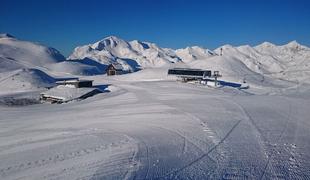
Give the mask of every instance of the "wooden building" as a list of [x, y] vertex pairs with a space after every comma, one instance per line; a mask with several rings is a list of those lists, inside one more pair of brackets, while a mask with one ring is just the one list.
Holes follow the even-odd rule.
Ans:
[[113, 63], [108, 66], [106, 71], [108, 76], [115, 75], [125, 74], [124, 73], [124, 71], [122, 65], [118, 63]]

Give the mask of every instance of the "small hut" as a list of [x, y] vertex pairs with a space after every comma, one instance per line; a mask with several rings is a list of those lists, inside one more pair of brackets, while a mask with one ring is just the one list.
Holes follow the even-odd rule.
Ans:
[[106, 71], [108, 76], [115, 75], [119, 75], [124, 73], [124, 70], [121, 64], [117, 63], [113, 63], [111, 64], [107, 67], [107, 71]]

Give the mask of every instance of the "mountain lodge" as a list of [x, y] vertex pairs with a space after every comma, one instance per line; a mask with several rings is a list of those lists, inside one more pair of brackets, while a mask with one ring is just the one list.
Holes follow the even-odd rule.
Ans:
[[125, 74], [124, 73], [124, 71], [122, 65], [118, 63], [113, 63], [108, 66], [106, 71], [108, 76], [115, 75]]

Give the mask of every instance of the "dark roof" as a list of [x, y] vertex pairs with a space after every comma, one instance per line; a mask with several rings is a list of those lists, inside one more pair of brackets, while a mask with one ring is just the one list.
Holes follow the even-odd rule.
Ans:
[[91, 82], [89, 81], [93, 82], [93, 80], [77, 80], [80, 82]]
[[56, 84], [71, 84], [81, 82], [93, 82], [93, 80], [82, 80], [76, 79], [73, 79], [69, 80], [57, 81]]
[[182, 68], [175, 68], [173, 69], [169, 69], [168, 71], [168, 75], [173, 75], [181, 77], [187, 77], [200, 78], [198, 77], [202, 78], [207, 76], [210, 77], [211, 75], [211, 71], [209, 70], [196, 69]]

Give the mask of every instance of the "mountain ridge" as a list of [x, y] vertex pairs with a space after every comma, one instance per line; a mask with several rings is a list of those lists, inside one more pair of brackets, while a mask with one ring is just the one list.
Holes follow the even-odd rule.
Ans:
[[[226, 72], [245, 72], [250, 73], [247, 69], [254, 72], [253, 74], [271, 75], [275, 74], [276, 78], [282, 78], [292, 80], [297, 76], [309, 76], [310, 74], [301, 72], [295, 73], [301, 69], [309, 69], [310, 65], [310, 48], [301, 44], [296, 41], [292, 41], [282, 45], [278, 45], [268, 42], [264, 42], [255, 46], [244, 45], [240, 46], [234, 46], [227, 44], [212, 50], [198, 46], [193, 46], [179, 49], [163, 48], [154, 43], [136, 40], [126, 41], [116, 36], [109, 36], [94, 43], [84, 45], [76, 47], [71, 55], [66, 59], [56, 49], [45, 47], [39, 44], [19, 40], [8, 34], [0, 34], [0, 57], [2, 66], [10, 70], [25, 68], [25, 64], [31, 61], [35, 65], [26, 68], [32, 68], [38, 66], [45, 66], [51, 70], [60, 71], [64, 71], [75, 74], [85, 74], [90, 75], [103, 74], [107, 66], [112, 63], [118, 63], [122, 65], [125, 71], [132, 72], [145, 68], [168, 67], [178, 66], [185, 67], [191, 67], [195, 64], [199, 64], [201, 68], [207, 67], [213, 70], [221, 69], [218, 64], [222, 64], [225, 68], [231, 68]], [[14, 51], [7, 51], [5, 47], [15, 42], [20, 45], [17, 47], [22, 50]], [[43, 61], [54, 54], [58, 54], [62, 58], [54, 60], [51, 65]], [[22, 55], [18, 56], [23, 49], [32, 49], [25, 60]], [[46, 53], [41, 56], [37, 56], [38, 52], [41, 52], [42, 47]], [[242, 73], [236, 73], [241, 79]], [[236, 67], [241, 68], [245, 70], [236, 69]], [[225, 63], [230, 64], [226, 67]], [[241, 63], [245, 65], [237, 65]], [[199, 60], [199, 63], [194, 62]]]

